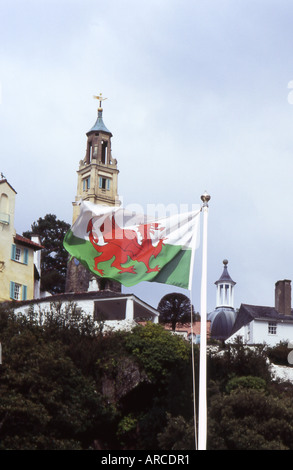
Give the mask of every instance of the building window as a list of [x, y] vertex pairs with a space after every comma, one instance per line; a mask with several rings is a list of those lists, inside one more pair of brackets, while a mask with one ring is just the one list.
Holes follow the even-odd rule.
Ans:
[[92, 158], [92, 143], [89, 143], [89, 162], [91, 162]]
[[16, 283], [12, 281], [10, 283], [10, 298], [14, 300], [27, 300], [27, 286]]
[[14, 283], [14, 292], [13, 297], [15, 300], [19, 300], [20, 298], [21, 285], [20, 285], [16, 283]]
[[110, 180], [109, 178], [99, 177], [99, 188], [102, 189], [106, 190], [110, 190]]
[[107, 156], [107, 147], [108, 143], [105, 141], [101, 141], [102, 148], [101, 153], [101, 160], [102, 164], [107, 164], [108, 157]]
[[13, 244], [12, 247], [11, 255], [11, 259], [17, 262], [22, 263], [27, 265], [28, 263], [28, 248], [21, 248]]
[[21, 257], [21, 249], [18, 247], [16, 247], [15, 252], [15, 256], [14, 260], [17, 261], [19, 261], [20, 263]]
[[84, 179], [83, 180], [83, 191], [86, 191], [90, 189], [90, 176]]
[[277, 324], [272, 322], [269, 322], [268, 325], [268, 334], [271, 335], [276, 335], [277, 333]]

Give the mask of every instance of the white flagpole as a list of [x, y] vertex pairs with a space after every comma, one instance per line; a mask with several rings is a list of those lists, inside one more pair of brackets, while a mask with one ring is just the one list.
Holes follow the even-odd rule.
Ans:
[[199, 407], [198, 416], [199, 420], [198, 429], [198, 450], [206, 450], [207, 432], [207, 393], [206, 389], [207, 375], [207, 318], [207, 230], [208, 208], [208, 204], [210, 197], [206, 192], [201, 197], [203, 204], [202, 210], [203, 212], [203, 231], [202, 266], [201, 292], [200, 311], [201, 318], [200, 337], [200, 360], [199, 383]]
[[193, 321], [192, 296], [192, 292], [191, 290], [189, 291], [190, 297], [190, 310], [191, 338], [191, 343], [192, 363], [192, 373], [193, 393], [193, 403], [194, 423], [194, 432], [195, 446], [195, 450], [197, 450], [197, 437], [198, 439], [197, 432], [197, 428], [196, 407], [196, 402], [195, 381], [195, 373], [194, 352], [194, 342]]

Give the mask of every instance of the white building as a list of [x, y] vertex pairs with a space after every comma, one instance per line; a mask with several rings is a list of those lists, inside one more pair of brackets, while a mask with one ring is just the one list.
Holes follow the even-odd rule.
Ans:
[[270, 346], [274, 346], [281, 342], [293, 342], [293, 311], [291, 308], [291, 280], [282, 280], [275, 283], [275, 307], [257, 306], [253, 305], [241, 304], [241, 305], [231, 332], [231, 336], [225, 341], [230, 343], [235, 341], [236, 338], [240, 338], [244, 344], [252, 345], [255, 344], [266, 344]]
[[86, 316], [90, 316], [93, 320], [104, 322], [104, 330], [129, 330], [140, 322], [149, 321], [153, 323], [158, 323], [159, 315], [158, 311], [137, 297], [132, 294], [123, 294], [107, 290], [101, 291], [92, 291], [81, 293], [71, 293], [54, 295], [49, 297], [28, 301], [20, 301], [14, 309], [15, 314], [29, 314], [33, 312], [37, 315], [41, 315], [46, 312], [50, 312], [50, 309], [55, 308], [61, 309], [65, 312], [70, 310], [70, 307], [74, 306], [73, 312], [79, 312]]

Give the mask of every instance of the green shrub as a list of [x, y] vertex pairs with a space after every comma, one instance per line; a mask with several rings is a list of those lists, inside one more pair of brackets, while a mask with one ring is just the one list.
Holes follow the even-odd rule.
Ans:
[[243, 376], [241, 377], [235, 377], [228, 381], [227, 385], [226, 386], [226, 392], [230, 394], [231, 392], [236, 391], [242, 389], [266, 390], [266, 381], [258, 377], [250, 376]]

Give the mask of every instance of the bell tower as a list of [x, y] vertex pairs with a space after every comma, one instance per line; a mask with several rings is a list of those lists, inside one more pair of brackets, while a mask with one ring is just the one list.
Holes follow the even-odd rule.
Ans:
[[84, 159], [80, 161], [77, 173], [78, 177], [77, 192], [73, 206], [73, 224], [79, 215], [79, 200], [85, 200], [96, 204], [109, 205], [119, 205], [118, 194], [118, 177], [117, 160], [112, 158], [111, 143], [112, 133], [108, 130], [103, 121], [103, 112], [102, 103], [105, 99], [102, 94], [93, 97], [99, 100], [98, 115], [97, 119], [94, 125], [87, 133], [87, 139], [86, 154]]
[[[95, 124], [86, 134], [87, 138], [86, 151], [84, 159], [79, 162], [79, 168], [77, 171], [77, 192], [73, 206], [73, 212], [72, 225], [79, 216], [80, 207], [78, 203], [82, 200], [91, 202], [95, 204], [115, 206], [120, 204], [118, 193], [118, 175], [117, 160], [112, 157], [111, 143], [112, 133], [108, 130], [103, 121], [103, 113], [102, 102], [107, 99], [100, 95], [93, 97], [99, 101], [98, 114]], [[71, 259], [68, 264], [67, 268], [66, 287], [66, 292], [79, 292], [91, 290], [103, 290], [108, 289], [116, 291], [121, 291], [121, 284], [94, 275], [85, 268], [75, 259]]]

